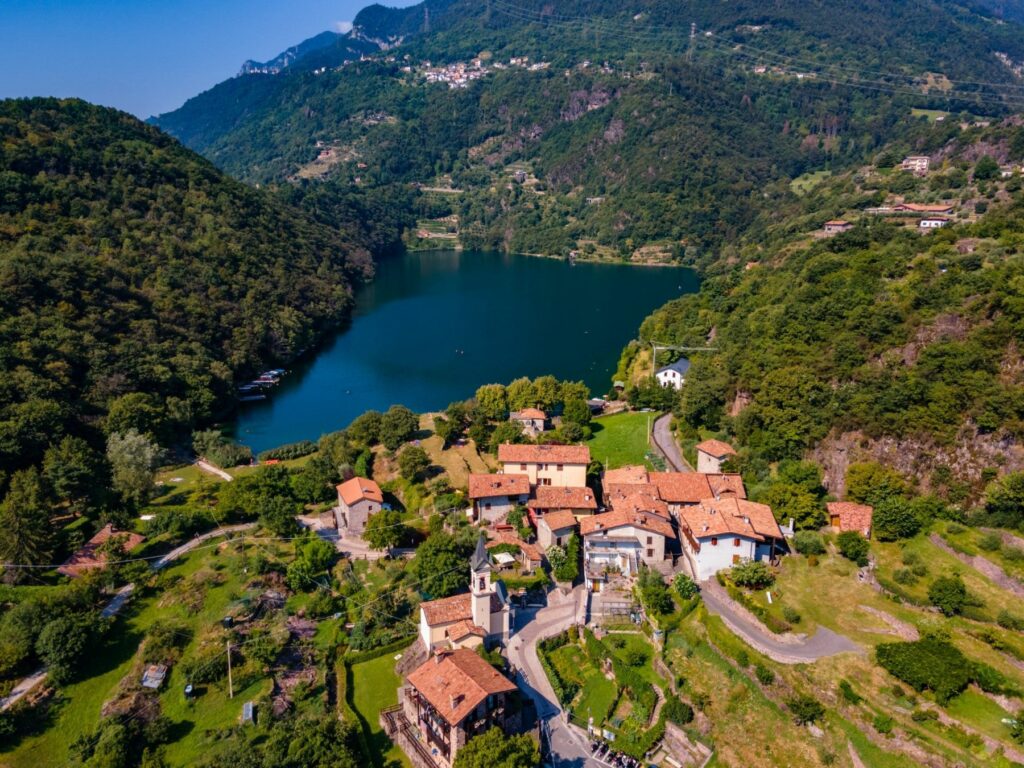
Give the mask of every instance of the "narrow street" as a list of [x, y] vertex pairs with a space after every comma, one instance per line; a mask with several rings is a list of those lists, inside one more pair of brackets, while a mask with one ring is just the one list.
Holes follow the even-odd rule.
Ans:
[[651, 438], [655, 446], [666, 459], [671, 470], [681, 472], [694, 472], [693, 467], [686, 461], [670, 428], [671, 414], [665, 414], [654, 421]]
[[585, 588], [581, 585], [565, 596], [557, 590], [550, 593], [548, 605], [542, 608], [516, 609], [516, 631], [509, 643], [508, 658], [517, 671], [516, 683], [534, 702], [539, 718], [548, 730], [552, 764], [558, 768], [574, 768], [595, 767], [605, 765], [590, 756], [589, 744], [584, 734], [567, 724], [563, 712], [538, 658], [537, 643], [541, 640], [559, 633], [585, 620]]

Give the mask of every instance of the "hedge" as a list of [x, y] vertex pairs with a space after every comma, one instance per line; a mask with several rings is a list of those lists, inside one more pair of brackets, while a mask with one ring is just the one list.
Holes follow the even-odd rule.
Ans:
[[313, 453], [318, 450], [317, 446], [314, 442], [307, 440], [297, 442], [288, 444], [260, 452], [257, 457], [259, 461], [276, 460], [288, 460], [300, 458]]
[[729, 596], [752, 613], [773, 633], [782, 634], [791, 631], [792, 627], [789, 623], [769, 612], [763, 607], [752, 600], [741, 590], [730, 582], [726, 581], [725, 587]]
[[876, 661], [895, 677], [908, 684], [918, 691], [929, 690], [933, 691], [938, 701], [943, 704], [966, 688], [974, 679], [986, 677], [986, 673], [980, 670], [978, 665], [974, 664], [957, 648], [947, 641], [932, 637], [927, 637], [917, 641], [879, 644], [876, 649]]
[[548, 658], [548, 654], [569, 643], [569, 630], [541, 641], [537, 645], [538, 657], [557, 698], [564, 708], [569, 708], [579, 689], [575, 683], [563, 680]]
[[377, 648], [369, 649], [352, 653], [346, 653], [342, 660], [347, 664], [352, 665], [373, 660], [382, 656], [406, 649], [411, 643], [415, 640], [416, 636], [406, 636], [406, 637]]

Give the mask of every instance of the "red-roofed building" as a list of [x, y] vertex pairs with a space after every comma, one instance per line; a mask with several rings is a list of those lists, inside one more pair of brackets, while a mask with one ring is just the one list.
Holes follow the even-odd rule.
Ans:
[[102, 551], [104, 545], [115, 537], [122, 537], [122, 553], [129, 553], [140, 545], [146, 538], [136, 533], [118, 531], [109, 523], [99, 531], [82, 547], [72, 554], [70, 558], [57, 568], [58, 573], [69, 577], [76, 578], [93, 569], [105, 567], [108, 558], [106, 553]]
[[510, 421], [519, 424], [525, 434], [531, 437], [535, 437], [544, 432], [547, 426], [548, 418], [545, 412], [536, 408], [526, 408], [519, 411], [515, 411], [510, 414]]
[[369, 517], [381, 510], [383, 502], [382, 492], [378, 484], [372, 480], [360, 477], [355, 477], [337, 486], [338, 506], [334, 509], [337, 529], [360, 537], [364, 531]]
[[594, 493], [588, 486], [578, 487], [538, 486], [535, 491], [534, 498], [527, 503], [531, 513], [531, 519], [535, 522], [541, 517], [556, 511], [566, 511], [580, 518], [594, 513], [597, 509], [597, 501]]
[[855, 531], [862, 534], [866, 538], [870, 538], [872, 529], [873, 507], [853, 502], [828, 502], [826, 506], [829, 520], [829, 525], [840, 532]]
[[623, 509], [584, 518], [580, 523], [580, 530], [584, 540], [584, 566], [587, 588], [592, 591], [600, 591], [610, 572], [618, 572], [628, 576], [637, 574], [641, 562], [651, 566], [657, 566], [664, 562], [666, 555], [666, 539], [675, 539], [675, 533], [669, 520], [657, 514], [646, 512], [635, 512]]
[[698, 464], [697, 471], [701, 473], [718, 474], [722, 473], [722, 463], [730, 457], [736, 455], [735, 449], [727, 443], [716, 439], [709, 439], [698, 444], [696, 448]]
[[584, 445], [526, 445], [505, 443], [498, 447], [498, 458], [505, 474], [526, 474], [532, 486], [582, 487], [586, 485], [586, 474], [590, 459], [589, 447]]
[[748, 560], [774, 560], [784, 536], [769, 506], [733, 497], [703, 500], [700, 504], [682, 508], [679, 514], [679, 524], [684, 551], [698, 580], [706, 580], [719, 571]]
[[477, 521], [484, 521], [490, 524], [504, 521], [507, 516], [516, 506], [525, 504], [529, 500], [530, 482], [526, 474], [470, 474], [468, 484], [469, 496], [473, 504], [473, 518]]
[[[398, 690], [403, 723], [385, 723], [385, 731], [408, 751], [415, 764], [428, 760], [439, 768], [451, 768], [459, 751], [469, 739], [494, 727], [513, 734], [521, 728], [520, 708], [512, 706], [511, 698], [517, 690], [517, 686], [471, 649], [463, 648], [452, 651], [443, 651], [430, 658], [408, 676], [406, 683]], [[414, 734], [402, 733], [404, 727], [414, 730]], [[470, 634], [474, 631], [471, 627], [463, 630]]]
[[569, 510], [550, 511], [536, 519], [537, 539], [538, 543], [542, 549], [546, 550], [554, 545], [565, 546], [576, 529], [578, 522], [576, 516]]

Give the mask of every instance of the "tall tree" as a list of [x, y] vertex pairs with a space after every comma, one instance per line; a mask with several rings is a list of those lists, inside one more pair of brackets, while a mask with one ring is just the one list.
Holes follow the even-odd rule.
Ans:
[[454, 768], [532, 768], [540, 764], [540, 756], [538, 744], [527, 733], [509, 737], [497, 728], [492, 728], [486, 732], [471, 739], [457, 753]]
[[153, 487], [154, 471], [161, 454], [160, 448], [147, 436], [133, 429], [125, 433], [112, 433], [107, 440], [107, 458], [111, 466], [114, 489], [128, 502], [137, 506], [142, 504], [148, 499]]
[[[12, 476], [7, 494], [0, 506], [0, 555], [6, 563], [35, 565], [46, 563], [54, 551], [53, 531], [38, 471], [34, 467], [17, 472]], [[10, 581], [19, 581], [25, 577], [26, 570], [13, 568], [6, 571]]]

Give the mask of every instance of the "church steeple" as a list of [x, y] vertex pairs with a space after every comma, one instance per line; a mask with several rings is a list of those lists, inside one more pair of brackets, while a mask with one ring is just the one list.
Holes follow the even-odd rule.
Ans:
[[474, 624], [483, 628], [489, 633], [491, 632], [491, 600], [492, 588], [490, 578], [492, 569], [490, 562], [490, 558], [485, 545], [485, 540], [482, 535], [478, 540], [470, 562], [471, 574], [472, 611]]

